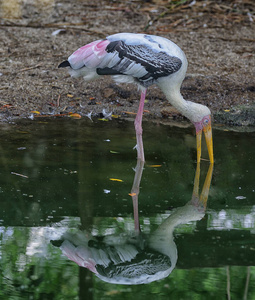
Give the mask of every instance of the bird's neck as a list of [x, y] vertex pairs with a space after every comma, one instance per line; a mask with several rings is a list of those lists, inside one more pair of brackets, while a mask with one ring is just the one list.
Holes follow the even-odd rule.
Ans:
[[180, 88], [179, 86], [171, 85], [163, 84], [165, 85], [160, 85], [161, 90], [162, 90], [170, 104], [174, 106], [178, 111], [186, 117], [193, 123], [199, 121], [200, 121], [199, 115], [197, 114], [201, 105], [199, 104], [194, 103], [190, 101], [186, 101], [183, 97], [180, 92]]
[[189, 108], [190, 105], [188, 104], [191, 102], [186, 101], [183, 97], [180, 92], [180, 89], [176, 88], [177, 89], [165, 87], [163, 88], [162, 89], [163, 93], [165, 94], [167, 99], [170, 103], [172, 105], [181, 113], [186, 117], [189, 119], [190, 119]]

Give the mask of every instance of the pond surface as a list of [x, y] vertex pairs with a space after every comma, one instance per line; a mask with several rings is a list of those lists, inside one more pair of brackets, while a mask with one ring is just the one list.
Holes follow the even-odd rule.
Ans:
[[146, 162], [144, 166], [136, 161], [135, 138], [133, 122], [114, 120], [110, 121], [61, 119], [47, 120], [39, 118], [32, 121], [24, 121], [9, 125], [1, 123], [0, 166], [0, 195], [1, 199], [0, 222], [0, 299], [134, 299], [249, 299], [255, 299], [255, 132], [243, 133], [213, 129], [215, 162], [214, 170], [207, 160], [207, 152], [204, 140], [201, 165], [196, 166], [196, 142], [192, 128], [181, 128], [144, 122], [144, 145]]

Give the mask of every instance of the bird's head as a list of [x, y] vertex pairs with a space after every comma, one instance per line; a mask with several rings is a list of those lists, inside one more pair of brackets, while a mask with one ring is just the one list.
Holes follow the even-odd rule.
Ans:
[[203, 105], [187, 101], [186, 115], [191, 121], [194, 125], [196, 129], [197, 145], [197, 162], [200, 162], [201, 154], [201, 144], [202, 132], [204, 132], [209, 155], [210, 163], [214, 163], [213, 150], [212, 132], [211, 127], [211, 113], [208, 107]]
[[202, 106], [202, 110], [200, 107], [200, 118], [198, 118], [198, 121], [193, 121], [193, 123], [196, 129], [197, 147], [197, 162], [200, 162], [201, 154], [201, 144], [202, 132], [204, 132], [209, 155], [210, 163], [214, 163], [213, 150], [212, 130], [211, 127], [211, 113], [209, 109], [205, 106]]

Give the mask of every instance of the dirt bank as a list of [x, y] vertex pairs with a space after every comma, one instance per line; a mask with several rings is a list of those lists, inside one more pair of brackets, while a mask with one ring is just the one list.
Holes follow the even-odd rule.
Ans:
[[[187, 75], [182, 87], [182, 92], [185, 99], [207, 105], [212, 110], [215, 123], [234, 125], [255, 125], [255, 62], [255, 5], [252, 0], [240, 1], [219, 1], [215, 2], [201, 1], [184, 1], [184, 5], [178, 5], [176, 0], [167, 5], [167, 1], [95, 1], [92, 6], [90, 1], [73, 1], [61, 0], [28, 1], [2, 0], [0, 4], [1, 12], [0, 38], [1, 42], [0, 51], [0, 121], [9, 121], [15, 118], [38, 117], [38, 113], [52, 116], [61, 114], [67, 116], [70, 112], [79, 114], [83, 117], [88, 114], [97, 115], [102, 114], [103, 110], [125, 118], [138, 109], [139, 94], [135, 86], [117, 85], [108, 78], [95, 82], [86, 83], [79, 79], [73, 79], [62, 69], [57, 69], [58, 64], [64, 60], [75, 50], [86, 43], [117, 32], [144, 32], [164, 36], [178, 44], [186, 53], [189, 63]], [[158, 88], [153, 86], [148, 90], [145, 117], [160, 120], [182, 118], [168, 103]], [[13, 5], [8, 11], [8, 6]]]

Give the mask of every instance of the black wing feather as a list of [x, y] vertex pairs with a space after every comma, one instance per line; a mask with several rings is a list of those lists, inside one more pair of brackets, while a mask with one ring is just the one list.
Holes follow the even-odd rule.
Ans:
[[135, 74], [133, 75], [141, 85], [147, 87], [154, 83], [158, 78], [168, 76], [176, 72], [180, 69], [182, 65], [182, 61], [177, 57], [168, 55], [165, 51], [156, 52], [144, 45], [127, 45], [122, 40], [111, 42], [106, 48], [106, 52], [111, 53], [117, 51], [120, 59], [117, 64], [110, 68], [100, 68], [96, 70], [99, 75], [116, 75], [121, 74], [126, 75], [125, 70], [133, 63], [140, 64], [144, 68], [147, 73], [141, 77], [136, 77]]
[[60, 64], [59, 64], [58, 68], [70, 67], [71, 66], [69, 62], [67, 61], [68, 60], [64, 61]]

